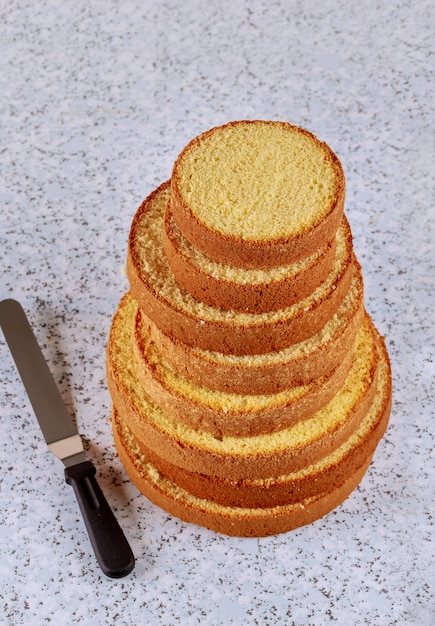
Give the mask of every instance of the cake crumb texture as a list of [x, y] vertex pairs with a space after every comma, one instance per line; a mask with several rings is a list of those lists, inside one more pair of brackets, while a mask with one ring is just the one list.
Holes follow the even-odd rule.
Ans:
[[127, 251], [127, 275], [131, 286], [121, 300], [112, 321], [106, 353], [107, 377], [113, 406], [112, 423], [115, 446], [132, 481], [154, 503], [184, 520], [233, 536], [264, 536], [288, 531], [311, 522], [339, 506], [364, 477], [388, 424], [392, 398], [391, 368], [385, 344], [365, 308], [362, 270], [354, 251], [350, 225], [344, 213], [345, 181], [341, 164], [331, 149], [309, 132], [286, 123], [255, 120], [229, 123], [206, 132], [191, 141], [176, 158], [170, 180], [161, 184], [140, 204], [131, 223]]

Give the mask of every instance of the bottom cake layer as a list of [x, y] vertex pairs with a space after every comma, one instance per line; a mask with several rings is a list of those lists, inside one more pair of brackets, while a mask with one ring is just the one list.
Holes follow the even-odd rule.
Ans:
[[132, 435], [122, 438], [115, 411], [112, 421], [115, 444], [121, 460], [132, 481], [143, 494], [152, 502], [173, 515], [184, 521], [200, 525], [214, 531], [233, 536], [259, 537], [287, 532], [313, 522], [339, 506], [351, 493], [361, 481], [371, 462], [372, 455], [338, 487], [292, 504], [267, 508], [246, 508], [226, 506], [194, 496], [161, 474], [146, 458]]
[[[315, 463], [308, 465], [296, 472], [263, 479], [225, 479], [187, 470], [174, 464], [158, 455], [154, 449], [138, 439], [135, 440], [143, 455], [160, 473], [179, 486], [200, 499], [210, 500], [226, 506], [248, 508], [267, 508], [294, 503], [340, 486], [372, 456], [387, 426], [391, 408], [391, 380], [389, 362], [385, 352], [382, 348], [377, 376], [376, 393], [371, 405], [355, 431], [341, 446]], [[114, 405], [114, 418], [120, 439], [128, 440], [135, 436], [128, 426], [128, 415], [124, 416], [121, 408]], [[134, 456], [139, 457], [139, 452]]]

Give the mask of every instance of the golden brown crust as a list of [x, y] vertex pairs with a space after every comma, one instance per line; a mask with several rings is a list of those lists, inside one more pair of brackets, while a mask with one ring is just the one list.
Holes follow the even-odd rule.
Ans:
[[336, 312], [349, 288], [354, 267], [352, 263], [348, 264], [344, 273], [340, 276], [335, 289], [330, 291], [326, 297], [306, 311], [300, 310], [292, 317], [280, 322], [262, 323], [246, 326], [199, 318], [170, 306], [167, 300], [160, 299], [156, 294], [146, 289], [136, 272], [130, 256], [127, 261], [127, 272], [129, 277], [131, 290], [140, 307], [164, 333], [180, 341], [205, 350], [220, 351], [225, 354], [245, 355], [250, 354], [261, 354], [286, 348], [307, 338], [319, 331]]
[[241, 479], [237, 481], [191, 472], [170, 463], [142, 443], [140, 447], [148, 460], [163, 474], [178, 485], [197, 497], [214, 501], [225, 506], [254, 507], [270, 507], [292, 503], [317, 495], [329, 489], [332, 485], [339, 486], [374, 454], [376, 448], [387, 427], [391, 409], [391, 375], [388, 358], [384, 344], [380, 342], [379, 347], [388, 369], [388, 376], [383, 385], [378, 386], [379, 402], [375, 405], [375, 400], [352, 438], [352, 447], [348, 446], [346, 441], [343, 445], [343, 453], [338, 449], [329, 462], [327, 457], [319, 464], [306, 468], [302, 471], [284, 476], [262, 480]]
[[159, 428], [140, 413], [128, 401], [115, 387], [113, 378], [110, 379], [109, 386], [113, 402], [123, 421], [125, 421], [140, 445], [143, 444], [147, 447], [152, 447], [158, 455], [164, 457], [173, 464], [197, 473], [216, 476], [230, 480], [248, 478], [265, 478], [295, 472], [306, 466], [314, 463], [326, 456], [341, 445], [355, 430], [366, 413], [376, 392], [375, 379], [359, 403], [354, 409], [347, 421], [334, 431], [328, 433], [296, 451], [293, 449], [281, 450], [269, 455], [265, 454], [238, 456], [205, 451], [197, 447], [192, 446]]
[[[345, 193], [345, 179], [341, 165], [337, 157], [327, 145], [321, 142], [310, 132], [300, 128], [296, 129], [322, 147], [326, 156], [333, 164], [339, 184], [337, 194], [326, 215], [307, 231], [301, 231], [297, 236], [270, 240], [252, 241], [229, 236], [211, 229], [197, 219], [180, 192], [179, 186], [180, 170], [184, 154], [196, 146], [217, 129], [213, 128], [195, 138], [184, 148], [175, 162], [172, 174], [170, 204], [174, 219], [184, 236], [199, 250], [214, 260], [231, 265], [247, 268], [269, 268], [293, 262], [306, 257], [333, 238], [343, 216]], [[284, 122], [266, 122], [254, 119], [250, 124], [273, 124], [295, 129], [296, 127]], [[219, 129], [246, 123], [247, 122], [230, 122]]]
[[336, 245], [335, 238], [322, 247], [320, 253], [310, 257], [310, 262], [300, 269], [291, 271], [290, 267], [287, 275], [282, 278], [265, 282], [247, 283], [234, 282], [211, 275], [199, 265], [192, 262], [191, 258], [180, 249], [174, 232], [177, 227], [171, 218], [170, 209], [166, 213], [163, 234], [163, 247], [170, 267], [177, 281], [190, 293], [199, 300], [216, 307], [220, 308], [252, 313], [260, 313], [278, 310], [289, 306], [307, 297], [325, 280], [331, 269], [335, 255]]
[[[357, 262], [352, 251], [352, 238], [350, 228], [347, 223], [346, 245], [344, 257], [340, 259], [339, 268], [329, 274], [327, 280], [308, 298], [301, 301], [295, 305], [282, 310], [282, 315], [277, 319], [275, 315], [246, 314], [242, 323], [238, 321], [237, 314], [228, 318], [221, 315], [205, 319], [196, 313], [180, 306], [157, 290], [142, 267], [141, 258], [150, 253], [138, 243], [138, 233], [139, 223], [144, 224], [148, 218], [148, 207], [158, 195], [167, 193], [167, 182], [152, 193], [140, 206], [133, 220], [129, 238], [127, 261], [127, 273], [132, 294], [146, 314], [164, 333], [185, 343], [207, 350], [218, 351], [228, 354], [252, 354], [265, 353], [284, 348], [303, 340], [320, 330], [335, 313], [348, 291]], [[159, 257], [161, 264], [165, 263], [161, 240], [154, 245], [159, 246]], [[168, 280], [174, 280], [166, 262], [165, 271]], [[181, 287], [175, 286], [181, 293], [183, 299], [188, 293]]]
[[[119, 371], [117, 360], [119, 350], [116, 335], [118, 311], [113, 320], [107, 351], [107, 375], [109, 388], [115, 408], [138, 442], [150, 448], [173, 464], [191, 471], [233, 480], [241, 478], [265, 478], [294, 472], [323, 458], [339, 447], [356, 429], [367, 412], [375, 395], [378, 360], [377, 351], [371, 349], [370, 358], [365, 367], [367, 371], [358, 382], [358, 390], [354, 392], [347, 385], [343, 390], [352, 399], [343, 417], [327, 426], [323, 425], [299, 444], [288, 446], [287, 429], [269, 436], [265, 447], [260, 451], [257, 443], [253, 452], [251, 442], [256, 442], [256, 438], [246, 437], [247, 447], [238, 442], [237, 451], [229, 451], [225, 437], [222, 442], [209, 435], [192, 430], [192, 435], [187, 426], [180, 430], [178, 423], [163, 412], [156, 411], [155, 405], [148, 399], [137, 399], [133, 386], [140, 387], [134, 374], [133, 380], [124, 380], [125, 374]], [[133, 359], [131, 355], [125, 366], [134, 370]], [[372, 325], [375, 343], [379, 340]], [[285, 441], [285, 446], [276, 445], [278, 441]], [[281, 432], [285, 439], [277, 437]], [[307, 422], [302, 422], [305, 431]], [[158, 414], [157, 418], [153, 417], [154, 413]]]
[[148, 318], [142, 310], [138, 309], [135, 334], [137, 339], [137, 329], [142, 326], [148, 327], [154, 342], [169, 364], [177, 371], [198, 384], [229, 393], [263, 394], [277, 393], [291, 386], [308, 383], [318, 377], [327, 376], [341, 363], [347, 353], [351, 350], [355, 338], [364, 318], [363, 284], [361, 272], [357, 271], [354, 276], [356, 296], [350, 307], [345, 300], [337, 312], [342, 322], [336, 333], [319, 338], [318, 346], [309, 352], [301, 350], [298, 355], [293, 356], [286, 351], [276, 352], [277, 358], [269, 361], [258, 359], [248, 365], [244, 364], [241, 359], [231, 359], [219, 352], [202, 351], [165, 334]]
[[[135, 327], [131, 330], [134, 337], [132, 344], [136, 363], [136, 372], [139, 383], [144, 387], [153, 401], [169, 415], [195, 429], [212, 433], [215, 437], [230, 436], [250, 436], [277, 431], [309, 418], [327, 404], [343, 384], [352, 363], [352, 351], [345, 355], [340, 365], [327, 376], [317, 378], [309, 384], [294, 390], [294, 395], [284, 398], [278, 397], [274, 394], [268, 394], [271, 400], [264, 407], [253, 407], [250, 401], [248, 408], [243, 408], [246, 402], [240, 402], [237, 408], [231, 408], [231, 398], [227, 398], [225, 392], [215, 392], [220, 394], [220, 404], [214, 405], [207, 401], [207, 388], [202, 386], [199, 390], [201, 398], [189, 396], [186, 392], [167, 381], [161, 370], [170, 369], [152, 341], [147, 330]], [[183, 376], [177, 374], [182, 383]], [[242, 400], [252, 400], [252, 396]]]
[[[345, 180], [341, 165], [335, 154], [308, 131], [283, 123], [258, 121], [233, 123], [207, 131], [188, 144], [174, 164], [172, 178], [147, 197], [134, 216], [128, 241], [127, 270], [131, 291], [124, 296], [112, 321], [106, 356], [107, 378], [113, 405], [113, 434], [119, 456], [134, 483], [151, 501], [182, 519], [234, 536], [263, 536], [284, 532], [316, 520], [340, 504], [361, 481], [389, 421], [392, 387], [390, 365], [385, 345], [364, 308], [361, 268], [353, 252], [351, 229], [344, 215]], [[200, 154], [195, 150], [203, 140], [208, 140]]]
[[221, 505], [210, 506], [208, 501], [190, 497], [185, 491], [175, 486], [166, 480], [155, 480], [135, 464], [125, 448], [115, 426], [113, 430], [115, 443], [120, 459], [132, 481], [143, 494], [156, 505], [184, 521], [200, 525], [215, 531], [233, 536], [260, 537], [286, 532], [315, 521], [340, 505], [360, 483], [370, 464], [371, 458], [353, 474], [348, 477], [345, 483], [336, 488], [332, 487], [325, 493], [291, 504], [279, 507], [244, 509], [237, 507], [225, 507]]

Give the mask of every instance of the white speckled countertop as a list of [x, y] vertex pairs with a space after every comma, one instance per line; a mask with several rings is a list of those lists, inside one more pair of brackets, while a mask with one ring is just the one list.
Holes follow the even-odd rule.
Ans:
[[[97, 466], [101, 484], [137, 555], [137, 567], [129, 577], [119, 580], [106, 579], [97, 566], [71, 488], [64, 483], [62, 464], [47, 450], [5, 343], [0, 336], [0, 624], [6, 626], [54, 624], [97, 626], [270, 624], [417, 625], [434, 625], [433, 462], [435, 308], [434, 293], [433, 66], [430, 59], [434, 9], [430, 0], [380, 2], [242, 0], [163, 2], [148, 0], [102, 1], [7, 0], [0, 5], [0, 299], [11, 296], [22, 302], [68, 406], [74, 411], [89, 454]], [[215, 125], [242, 118], [281, 119], [305, 126], [331, 145], [343, 163], [347, 179], [347, 214], [353, 229], [355, 247], [364, 270], [367, 308], [387, 340], [394, 374], [394, 404], [389, 428], [361, 485], [342, 506], [318, 522], [288, 534], [265, 539], [232, 539], [176, 520], [147, 501], [128, 480], [114, 450], [109, 426], [110, 402], [105, 379], [105, 346], [111, 318], [127, 285], [124, 270], [127, 234], [137, 205], [156, 186], [168, 178], [177, 153], [195, 135]]]

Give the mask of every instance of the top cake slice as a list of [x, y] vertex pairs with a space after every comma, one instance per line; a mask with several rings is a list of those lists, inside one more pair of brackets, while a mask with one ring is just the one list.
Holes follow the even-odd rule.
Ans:
[[345, 191], [345, 179], [339, 160], [329, 147], [307, 131], [284, 122], [256, 121], [233, 122], [211, 129], [192, 140], [181, 152], [174, 165], [171, 181], [170, 207], [174, 220], [187, 240], [204, 254], [217, 261], [244, 268], [269, 268], [293, 262], [308, 256], [328, 241], [332, 241], [343, 214]]

